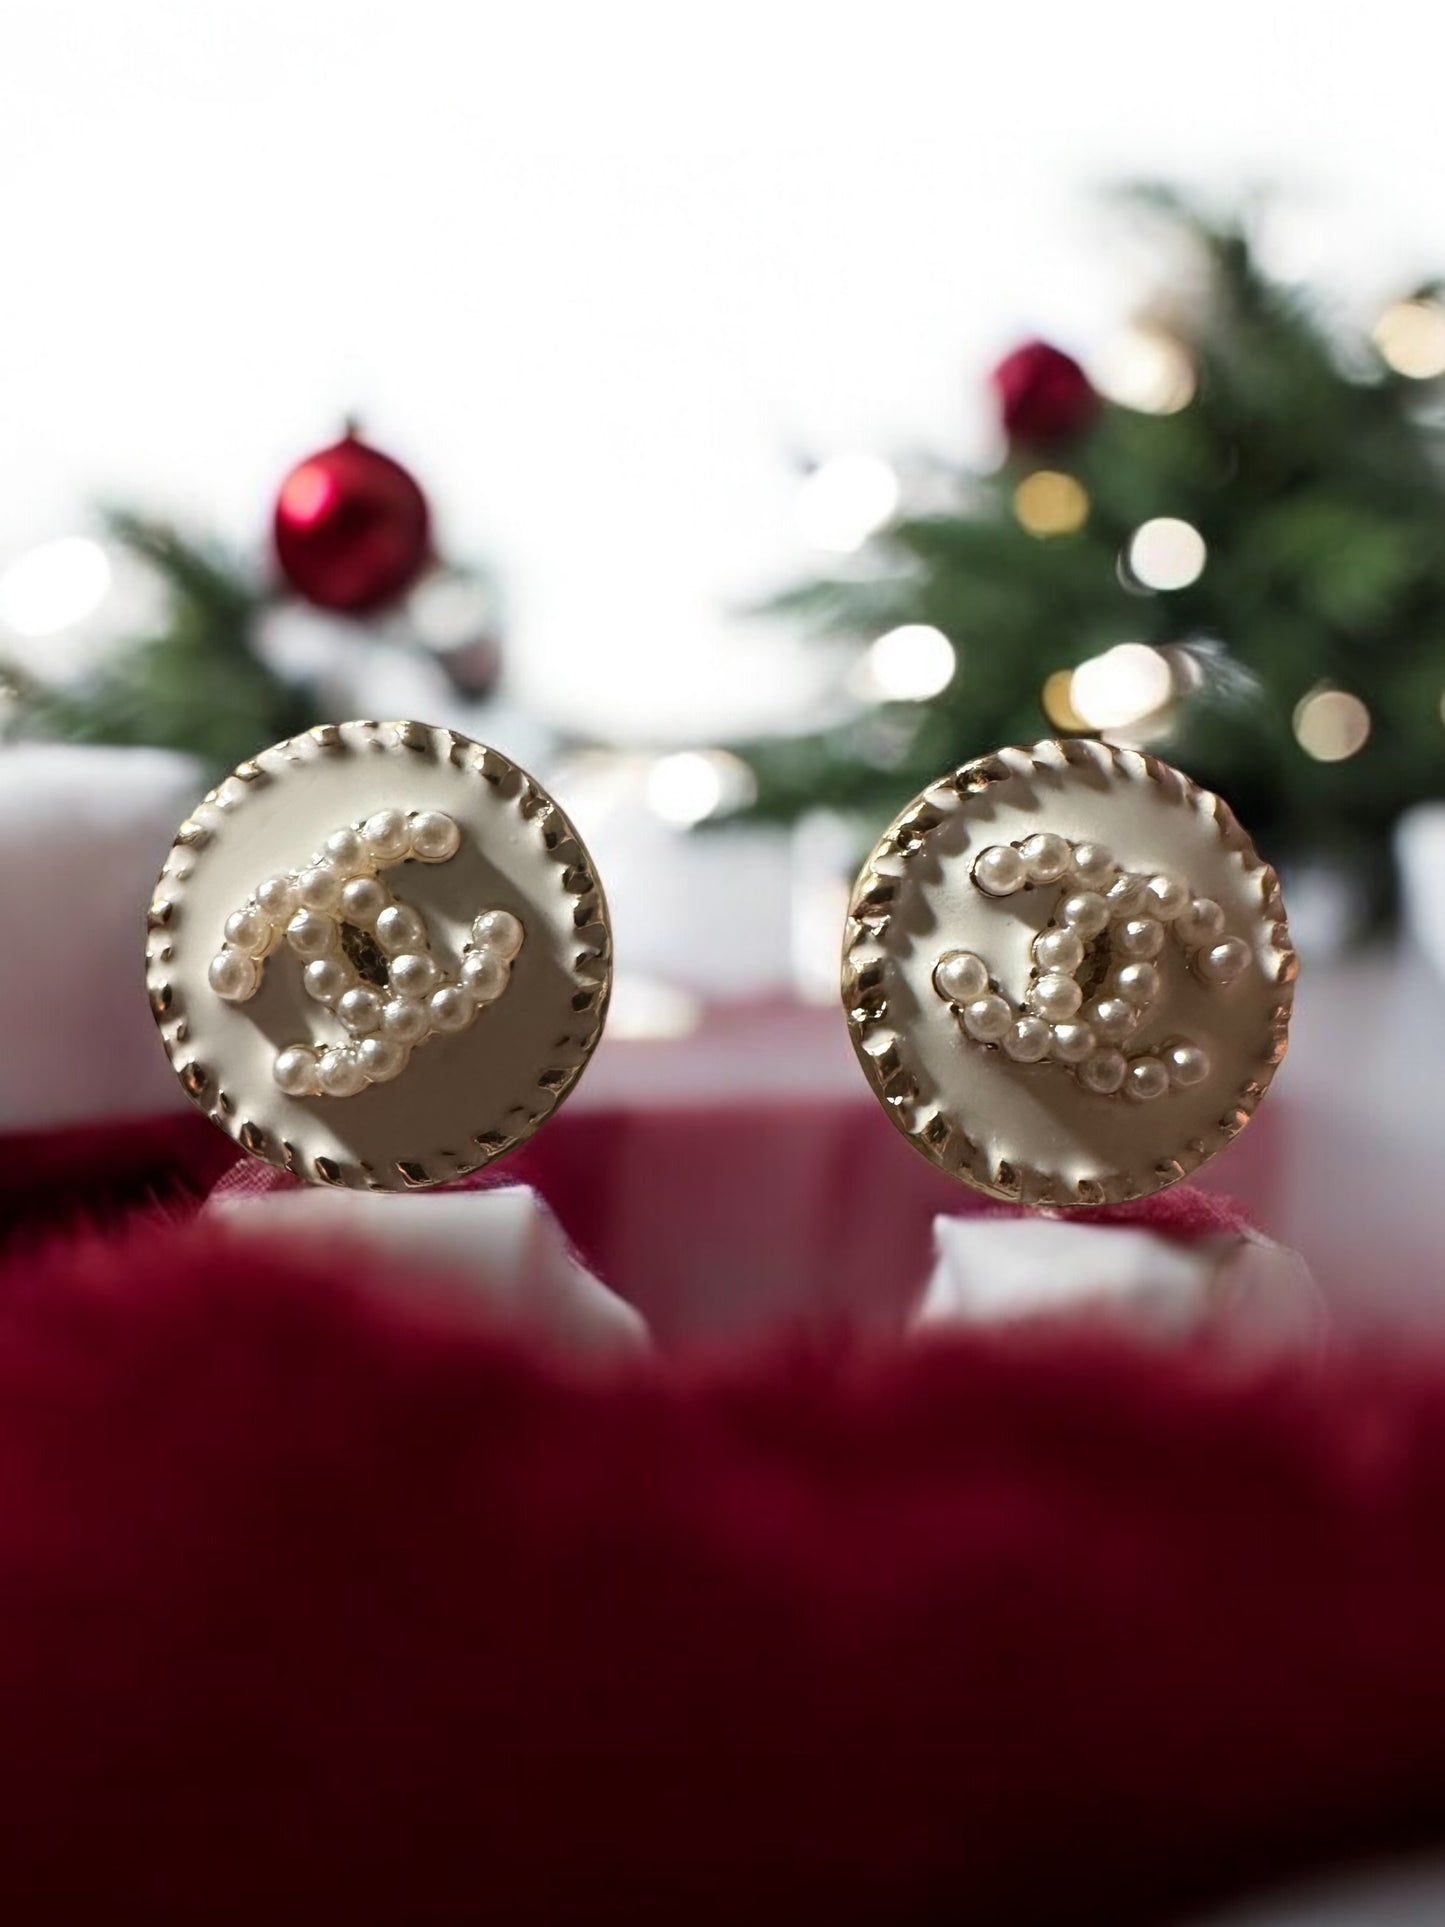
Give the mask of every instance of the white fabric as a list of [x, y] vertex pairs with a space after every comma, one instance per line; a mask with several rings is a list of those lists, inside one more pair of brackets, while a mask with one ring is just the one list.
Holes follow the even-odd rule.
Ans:
[[1123, 1322], [1133, 1329], [1161, 1339], [1180, 1339], [1206, 1328], [1222, 1327], [1258, 1343], [1315, 1345], [1323, 1337], [1324, 1308], [1307, 1267], [1297, 1254], [1251, 1233], [1180, 1241], [1137, 1227], [1089, 1222], [1087, 1216], [1023, 1218], [939, 1217], [934, 1224], [935, 1263], [913, 1325], [915, 1331], [1083, 1313]]
[[192, 759], [162, 751], [67, 745], [0, 746], [0, 876], [3, 880], [5, 940], [0, 947], [0, 1129], [20, 1129], [180, 1108], [186, 1101], [157, 1041], [144, 986], [145, 910], [175, 829], [199, 796], [203, 782]]
[[1405, 924], [1419, 949], [1441, 975], [1445, 975], [1445, 803], [1431, 802], [1415, 806], [1401, 817], [1396, 827], [1395, 840]]
[[314, 1187], [289, 1188], [256, 1196], [212, 1199], [205, 1211], [240, 1231], [333, 1250], [339, 1241], [358, 1243], [405, 1260], [409, 1270], [439, 1271], [464, 1278], [475, 1293], [477, 1308], [489, 1324], [533, 1335], [559, 1354], [605, 1359], [648, 1351], [648, 1330], [638, 1313], [599, 1281], [579, 1262], [545, 1204], [528, 1186], [512, 1185], [492, 1189], [390, 1194], [336, 1191]]

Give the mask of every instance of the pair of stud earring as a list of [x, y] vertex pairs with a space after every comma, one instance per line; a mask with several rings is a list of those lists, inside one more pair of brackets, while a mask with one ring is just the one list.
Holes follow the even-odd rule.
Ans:
[[[505, 756], [440, 726], [354, 721], [320, 727], [258, 753], [208, 794], [180, 828], [148, 910], [147, 981], [162, 1041], [188, 1094], [248, 1152], [312, 1181], [386, 1190], [438, 1184], [486, 1165], [530, 1137], [573, 1089], [602, 1033], [611, 983], [612, 941], [606, 901], [588, 852], [556, 800]], [[997, 1197], [1041, 1205], [1096, 1205], [1143, 1196], [1196, 1170], [1247, 1123], [1285, 1050], [1295, 968], [1277, 879], [1224, 804], [1154, 757], [1084, 738], [999, 751], [942, 776], [903, 811], [875, 845], [852, 892], [844, 935], [841, 991], [851, 1038], [868, 1081], [897, 1129], [942, 1170]]]

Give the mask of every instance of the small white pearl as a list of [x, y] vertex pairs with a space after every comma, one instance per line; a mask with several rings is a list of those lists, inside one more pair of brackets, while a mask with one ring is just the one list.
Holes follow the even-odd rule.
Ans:
[[1177, 935], [1184, 944], [1191, 947], [1203, 946], [1218, 938], [1223, 931], [1225, 918], [1223, 909], [1215, 900], [1197, 897], [1177, 919], [1174, 927]]
[[226, 1001], [239, 1002], [248, 1000], [258, 986], [260, 974], [259, 967], [254, 958], [235, 948], [224, 947], [212, 958], [208, 970], [208, 982], [216, 995]]
[[386, 1034], [398, 1042], [409, 1044], [420, 1042], [429, 1032], [429, 1018], [426, 1004], [413, 999], [395, 997], [386, 1002], [383, 1011], [383, 1028]]
[[1076, 845], [1073, 851], [1071, 866], [1074, 876], [1085, 889], [1102, 891], [1114, 877], [1117, 866], [1110, 852], [1099, 843], [1083, 842]]
[[1004, 1052], [1017, 1062], [1032, 1063], [1042, 1060], [1049, 1052], [1053, 1039], [1053, 1033], [1049, 1024], [1038, 1018], [1026, 1016], [1015, 1021], [1002, 1040]]
[[1229, 937], [1196, 954], [1194, 961], [1197, 969], [1210, 982], [1223, 985], [1233, 981], [1246, 969], [1250, 961], [1250, 953], [1247, 945], [1238, 937]]
[[366, 1076], [354, 1046], [339, 1046], [326, 1049], [321, 1055], [317, 1068], [317, 1079], [320, 1089], [324, 1094], [335, 1097], [345, 1097], [356, 1094], [365, 1087]]
[[1113, 917], [1129, 917], [1140, 911], [1147, 901], [1147, 879], [1134, 873], [1124, 873], [1114, 879], [1103, 894]]
[[1138, 1009], [1151, 1004], [1159, 993], [1161, 979], [1158, 968], [1152, 963], [1144, 961], [1124, 965], [1112, 973], [1112, 985], [1119, 996]]
[[361, 832], [349, 825], [333, 833], [326, 840], [325, 857], [344, 878], [355, 878], [368, 873], [375, 860], [371, 847]]
[[329, 1007], [336, 1005], [354, 982], [350, 966], [339, 957], [327, 956], [308, 962], [303, 973], [303, 983], [308, 994], [318, 1002]]
[[385, 1082], [397, 1076], [407, 1063], [408, 1051], [403, 1045], [390, 1038], [377, 1036], [367, 1036], [357, 1047], [358, 1060], [368, 1082], [375, 1083]]
[[254, 958], [263, 955], [273, 939], [273, 921], [257, 905], [248, 903], [229, 917], [224, 928], [228, 944]]
[[1165, 921], [1171, 921], [1182, 913], [1190, 904], [1190, 892], [1184, 883], [1166, 873], [1150, 877], [1147, 887], [1151, 914]]
[[327, 954], [336, 948], [338, 941], [337, 926], [331, 918], [314, 910], [304, 909], [297, 912], [289, 921], [286, 928], [287, 941], [296, 953], [303, 958], [317, 958]]
[[383, 1000], [377, 992], [368, 986], [357, 986], [345, 991], [337, 1005], [337, 1014], [344, 1027], [354, 1036], [364, 1036], [378, 1030], [382, 1021]]
[[479, 1006], [496, 1000], [506, 988], [510, 977], [510, 965], [493, 951], [472, 952], [464, 958], [460, 972], [460, 984]]
[[385, 808], [368, 817], [362, 827], [362, 835], [377, 861], [387, 863], [398, 861], [407, 854], [410, 842], [410, 830], [407, 816], [401, 809]]
[[985, 849], [974, 862], [972, 874], [975, 884], [986, 893], [995, 896], [1005, 896], [1018, 890], [1027, 879], [1027, 869], [1024, 859], [1018, 850], [1006, 845], [995, 845]]
[[257, 904], [267, 917], [277, 924], [284, 924], [297, 908], [296, 888], [294, 878], [288, 874], [279, 874], [268, 878], [257, 888], [255, 895]]
[[987, 991], [989, 979], [987, 968], [978, 956], [966, 951], [953, 951], [941, 958], [935, 968], [933, 980], [937, 993], [952, 1004], [963, 1005], [983, 995]]
[[460, 846], [460, 830], [453, 818], [441, 812], [425, 811], [417, 814], [410, 823], [410, 848], [417, 857], [427, 862], [440, 862], [449, 859]]
[[1124, 1081], [1127, 1067], [1122, 1053], [1112, 1049], [1098, 1050], [1083, 1061], [1078, 1070], [1079, 1079], [1089, 1090], [1098, 1094], [1110, 1094], [1119, 1090]]
[[1040, 885], [1060, 881], [1069, 867], [1072, 853], [1069, 843], [1061, 836], [1050, 833], [1037, 833], [1025, 839], [1018, 849], [1025, 863], [1029, 880]]
[[1100, 933], [1109, 921], [1110, 911], [1103, 897], [1095, 892], [1076, 892], [1064, 900], [1059, 913], [1061, 922], [1082, 939], [1088, 939]]
[[1164, 1094], [1170, 1082], [1165, 1065], [1158, 1058], [1151, 1056], [1142, 1056], [1133, 1060], [1128, 1067], [1125, 1088], [1130, 1097], [1140, 1101], [1152, 1100]]
[[1100, 1037], [1111, 1043], [1122, 1041], [1134, 1027], [1137, 1014], [1133, 1006], [1121, 998], [1104, 997], [1091, 1004], [1086, 1015]]
[[476, 1014], [477, 1006], [471, 995], [458, 985], [444, 985], [432, 994], [427, 1007], [432, 1028], [441, 1032], [456, 1032], [466, 1027]]
[[1177, 1086], [1188, 1087], [1200, 1083], [1209, 1075], [1210, 1061], [1205, 1051], [1196, 1045], [1181, 1042], [1168, 1048], [1164, 1054], [1164, 1061], [1171, 1081]]
[[389, 893], [382, 884], [370, 877], [357, 877], [344, 884], [341, 895], [340, 910], [345, 920], [362, 929], [372, 929], [378, 919], [391, 905]]
[[522, 922], [512, 913], [503, 909], [493, 909], [484, 912], [474, 919], [471, 931], [471, 941], [478, 950], [489, 950], [510, 961], [519, 951], [525, 938]]
[[1013, 1020], [1009, 1005], [1001, 996], [991, 993], [969, 1003], [964, 1012], [964, 1026], [969, 1035], [977, 1041], [987, 1043], [998, 1042], [1010, 1030]]
[[331, 912], [338, 908], [341, 897], [343, 877], [336, 867], [328, 862], [314, 864], [298, 873], [297, 880], [298, 900], [303, 908], [323, 912]]
[[273, 1066], [274, 1080], [281, 1090], [292, 1097], [314, 1095], [319, 1087], [317, 1079], [317, 1057], [313, 1051], [303, 1046], [290, 1046], [278, 1053]]
[[1032, 948], [1033, 961], [1042, 972], [1058, 972], [1069, 974], [1079, 969], [1084, 957], [1084, 943], [1075, 931], [1068, 929], [1052, 929], [1041, 932], [1035, 939]]
[[1151, 917], [1130, 918], [1121, 925], [1112, 941], [1120, 953], [1132, 959], [1147, 960], [1156, 957], [1162, 947], [1165, 933], [1163, 924]]
[[1089, 1056], [1095, 1048], [1096, 1042], [1095, 1032], [1089, 1023], [1076, 1021], [1067, 1021], [1054, 1026], [1052, 1049], [1054, 1057], [1065, 1064], [1076, 1065]]
[[375, 927], [378, 944], [385, 953], [394, 956], [406, 951], [424, 950], [427, 940], [426, 928], [417, 912], [406, 904], [392, 904], [379, 915]]
[[1050, 973], [1041, 977], [1029, 987], [1028, 1001], [1033, 1010], [1049, 1021], [1062, 1021], [1073, 1017], [1079, 1011], [1083, 995], [1081, 987], [1073, 977], [1058, 973]]
[[404, 998], [418, 998], [429, 994], [436, 984], [439, 974], [438, 968], [433, 958], [421, 952], [404, 952], [391, 959], [389, 970], [389, 985], [394, 994]]

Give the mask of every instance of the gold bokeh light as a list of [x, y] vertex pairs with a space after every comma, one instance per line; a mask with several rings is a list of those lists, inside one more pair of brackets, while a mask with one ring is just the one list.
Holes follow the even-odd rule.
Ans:
[[1051, 673], [1044, 682], [1040, 696], [1041, 707], [1049, 722], [1056, 728], [1064, 731], [1075, 732], [1086, 730], [1088, 726], [1073, 707], [1072, 698], [1073, 670], [1063, 669]]
[[1445, 308], [1433, 300], [1411, 299], [1392, 304], [1381, 316], [1373, 332], [1375, 344], [1383, 360], [1394, 372], [1411, 379], [1433, 379], [1445, 374]]
[[1087, 520], [1090, 504], [1087, 492], [1074, 477], [1064, 472], [1044, 469], [1035, 471], [1019, 481], [1013, 496], [1014, 513], [1021, 526], [1033, 536], [1044, 538], [1077, 532]]

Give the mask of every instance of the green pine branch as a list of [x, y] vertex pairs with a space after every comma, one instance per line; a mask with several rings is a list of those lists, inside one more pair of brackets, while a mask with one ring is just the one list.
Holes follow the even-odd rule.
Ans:
[[[1195, 367], [1195, 399], [1174, 415], [1149, 415], [1105, 404], [1094, 427], [1065, 450], [1015, 454], [991, 475], [943, 464], [952, 500], [922, 516], [905, 511], [871, 543], [851, 572], [790, 585], [769, 607], [804, 633], [839, 648], [839, 681], [861, 647], [898, 622], [933, 623], [953, 640], [961, 662], [951, 686], [928, 704], [890, 704], [813, 733], [739, 745], [758, 777], [754, 815], [784, 821], [817, 804], [853, 811], [875, 827], [951, 764], [1001, 745], [1057, 732], [1039, 706], [1044, 679], [1124, 640], [1191, 649], [1197, 677], [1179, 696], [1158, 750], [1230, 799], [1272, 855], [1377, 853], [1396, 816], [1417, 799], [1445, 794], [1445, 434], [1436, 387], [1392, 374], [1365, 344], [1344, 338], [1320, 295], [1272, 280], [1259, 261], [1244, 222], [1216, 220], [1169, 188], [1132, 189], [1123, 204], [1183, 234], [1202, 268], [1202, 295], [1170, 321]], [[1176, 593], [1144, 593], [1123, 578], [1118, 559], [1141, 522], [1172, 515], [1194, 524], [1209, 546], [1199, 581]], [[1311, 760], [1293, 735], [1294, 706], [1319, 683], [1339, 684], [1367, 703], [1374, 727], [1362, 752], [1337, 764]], [[1077, 533], [1039, 538], [1023, 529], [1012, 510], [1016, 483], [1034, 467], [1063, 468], [1088, 492], [1089, 518]]]
[[52, 686], [16, 665], [0, 663], [0, 678], [8, 687], [8, 732], [82, 742], [173, 748], [198, 756], [210, 775], [223, 774], [264, 744], [283, 739], [323, 719], [319, 699], [310, 687], [281, 677], [255, 653], [255, 626], [268, 605], [268, 595], [238, 560], [217, 545], [193, 541], [171, 525], [112, 508], [102, 519], [112, 541], [156, 570], [166, 588], [166, 614], [156, 632], [120, 640], [103, 665], [75, 686]]

